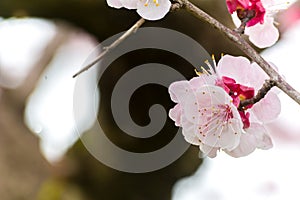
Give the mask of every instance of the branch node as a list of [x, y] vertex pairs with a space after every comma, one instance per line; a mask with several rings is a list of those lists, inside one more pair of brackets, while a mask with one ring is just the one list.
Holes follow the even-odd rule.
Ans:
[[[199, 19], [208, 23], [214, 28], [218, 29], [220, 31], [225, 34], [225, 36], [233, 42], [246, 54], [263, 69], [272, 81], [270, 82], [275, 82], [277, 87], [283, 91], [296, 102], [300, 105], [300, 93], [297, 91], [282, 78], [278, 73], [266, 60], [262, 58], [256, 50], [247, 42], [241, 37], [241, 35], [225, 26], [202, 10], [196, 6], [188, 0], [173, 0], [173, 2], [177, 2], [183, 4], [182, 8], [188, 11]], [[244, 13], [240, 13], [240, 17], [246, 21], [251, 20], [255, 13], [248, 12]]]
[[266, 80], [262, 87], [253, 98], [244, 100], [241, 101], [239, 105], [238, 110], [245, 110], [249, 105], [253, 105], [258, 102], [265, 97], [270, 90], [275, 86], [276, 86], [276, 81], [272, 79], [267, 79], [269, 80]]
[[246, 22], [242, 22], [240, 26], [237, 28], [233, 30], [235, 32], [239, 34], [244, 34], [246, 26]]
[[180, 2], [175, 2], [177, 3], [173, 3], [170, 10], [172, 12], [176, 11], [182, 8], [183, 6], [184, 5]]

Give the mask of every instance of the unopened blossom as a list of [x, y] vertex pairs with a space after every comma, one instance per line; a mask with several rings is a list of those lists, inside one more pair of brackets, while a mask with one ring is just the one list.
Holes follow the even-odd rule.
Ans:
[[285, 9], [290, 5], [289, 1], [285, 0], [226, 0], [227, 6], [230, 13], [232, 14], [233, 20], [237, 27], [240, 26], [241, 22], [246, 22], [245, 34], [249, 36], [249, 40], [255, 45], [260, 48], [264, 48], [269, 47], [275, 44], [279, 37], [279, 32], [274, 23], [274, 15], [279, 11]]
[[220, 149], [234, 157], [238, 157], [245, 156], [253, 152], [256, 148], [263, 149], [268, 149], [272, 147], [272, 141], [265, 128], [264, 124], [276, 118], [280, 112], [280, 102], [275, 92], [271, 91], [260, 101], [254, 105], [249, 105], [241, 109], [239, 107], [240, 101], [254, 97], [254, 96], [267, 78], [267, 75], [254, 63], [251, 64], [249, 60], [243, 57], [236, 57], [225, 55], [220, 60], [215, 70], [210, 65], [210, 70], [203, 69], [204, 72], [189, 81], [180, 81], [172, 83], [169, 88], [169, 92], [173, 102], [177, 103], [174, 108], [170, 110], [169, 117], [175, 121], [175, 125], [183, 128], [183, 134], [187, 142], [195, 145], [199, 145], [201, 151], [206, 155], [210, 157], [215, 157]]
[[158, 20], [163, 18], [169, 11], [171, 7], [171, 3], [170, 0], [107, 0], [108, 5], [115, 8], [119, 8], [118, 9], [123, 7], [129, 9], [136, 9], [138, 14], [145, 19], [150, 20]]

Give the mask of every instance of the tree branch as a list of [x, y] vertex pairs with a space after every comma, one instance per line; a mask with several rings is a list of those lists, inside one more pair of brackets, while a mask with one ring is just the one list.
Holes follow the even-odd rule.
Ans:
[[276, 83], [273, 80], [269, 79], [270, 80], [266, 80], [262, 87], [253, 98], [240, 101], [240, 103], [238, 109], [239, 110], [245, 110], [245, 108], [249, 105], [253, 105], [258, 102], [265, 97], [266, 94], [274, 87]]
[[225, 34], [225, 36], [236, 44], [238, 48], [239, 48], [255, 62], [269, 75], [271, 81], [274, 81], [275, 85], [283, 91], [296, 102], [300, 105], [300, 93], [291, 86], [277, 73], [275, 69], [262, 58], [241, 36], [240, 34], [228, 28], [212, 17], [203, 11], [187, 0], [174, 0], [175, 2], [180, 4], [182, 8], [192, 13], [195, 17], [208, 23], [216, 29]]
[[100, 55], [94, 59], [91, 63], [87, 65], [82, 69], [75, 74], [73, 75], [73, 79], [74, 78], [79, 75], [85, 71], [86, 71], [98, 62], [109, 52], [116, 47], [123, 41], [131, 35], [137, 31], [137, 29], [143, 25], [145, 21], [142, 17], [140, 20], [139, 20], [129, 29], [120, 37], [110, 45], [107, 47], [102, 48], [104, 49]]

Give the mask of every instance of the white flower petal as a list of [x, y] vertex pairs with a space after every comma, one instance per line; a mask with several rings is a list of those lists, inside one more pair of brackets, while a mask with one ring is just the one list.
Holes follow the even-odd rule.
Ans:
[[137, 5], [139, 0], [120, 0], [121, 4], [122, 2], [123, 7], [127, 8], [128, 9], [137, 9]]
[[107, 0], [107, 4], [111, 7], [119, 9], [119, 8], [123, 7], [123, 3], [122, 5], [121, 0]]
[[251, 110], [252, 110], [253, 114], [257, 117], [257, 119], [264, 123], [266, 123], [271, 121], [277, 118], [281, 111], [281, 104], [279, 98], [274, 92], [270, 91], [265, 97], [253, 106]]
[[256, 138], [256, 142], [255, 143], [257, 148], [265, 150], [269, 149], [273, 147], [273, 144], [271, 139], [268, 133], [268, 132], [264, 126], [260, 124], [256, 123], [252, 123], [250, 127], [246, 130], [247, 133], [254, 136]]
[[239, 116], [233, 116], [237, 118], [230, 119], [226, 127], [226, 124], [224, 128], [228, 130], [224, 131], [223, 132], [220, 138], [219, 143], [222, 148], [223, 149], [232, 150], [236, 148], [239, 144], [240, 142], [240, 138], [242, 133], [242, 129], [243, 125], [242, 124], [241, 119], [239, 119]]
[[183, 102], [186, 98], [188, 95], [193, 94], [193, 91], [188, 81], [184, 80], [186, 81], [179, 81], [175, 82], [170, 85], [168, 91], [169, 89], [170, 96], [172, 101], [176, 103]]
[[268, 79], [268, 76], [261, 68], [257, 63], [252, 63], [251, 66], [252, 70], [252, 74], [248, 77], [249, 83], [250, 86], [254, 88], [256, 92], [262, 87], [266, 79]]
[[261, 2], [264, 7], [264, 8], [268, 8], [273, 6], [276, 5], [279, 0], [261, 0]]
[[239, 146], [231, 151], [225, 151], [225, 152], [233, 157], [237, 157], [236, 158], [249, 155], [251, 153], [256, 149], [256, 138], [252, 135], [247, 133], [243, 133], [240, 138], [240, 142]]
[[281, 10], [286, 9], [290, 6], [295, 2], [298, 0], [261, 0], [261, 2], [263, 5], [267, 10], [267, 12], [277, 12]]
[[159, 0], [159, 4], [158, 6], [151, 0], [149, 0], [149, 2], [147, 6], [145, 6], [145, 1], [138, 1], [137, 7], [137, 11], [139, 15], [145, 19], [150, 20], [158, 20], [163, 18], [170, 10], [171, 6], [171, 2], [168, 0]]
[[174, 121], [176, 126], [181, 126], [181, 118], [182, 110], [180, 105], [178, 104], [172, 109], [170, 109], [169, 113], [169, 117]]
[[257, 123], [251, 123], [251, 125], [248, 129], [244, 130], [247, 131], [241, 135], [240, 142], [239, 146], [231, 151], [224, 151], [228, 154], [236, 158], [246, 156], [253, 152], [256, 148], [262, 149], [266, 150], [271, 148], [273, 146], [272, 141], [268, 134], [266, 129], [261, 125]]
[[199, 144], [201, 145], [199, 147], [203, 157], [207, 156], [211, 158], [215, 158], [217, 155], [217, 151], [218, 153], [219, 148], [211, 147], [207, 145], [203, 144]]
[[[208, 123], [206, 127], [206, 124], [202, 125], [204, 126], [199, 126], [197, 131], [198, 131], [197, 137], [200, 139], [202, 143], [211, 147], [220, 148], [226, 148], [229, 144], [225, 143], [227, 142], [231, 143], [230, 138], [224, 142], [224, 138], [227, 138], [226, 133], [225, 134], [226, 130], [224, 132], [224, 128], [222, 125], [223, 121], [221, 121], [221, 117], [217, 123], [217, 118], [212, 122]], [[222, 142], [219, 141], [222, 140]]]
[[192, 88], [196, 90], [197, 89], [200, 87], [202, 87], [204, 85], [215, 85], [216, 79], [217, 77], [214, 75], [209, 75], [203, 74], [200, 76], [192, 78], [189, 82]]
[[249, 40], [256, 46], [260, 48], [264, 48], [269, 47], [275, 44], [279, 38], [279, 33], [278, 29], [274, 26], [274, 19], [271, 17], [266, 17], [264, 23], [262, 24], [257, 24], [253, 26], [249, 27], [246, 28], [245, 33], [245, 34], [249, 35]]
[[[183, 105], [183, 115], [187, 121], [191, 123], [186, 125], [194, 127], [187, 127], [183, 124], [183, 129], [186, 130], [193, 131], [202, 142], [203, 144], [208, 145], [212, 147], [218, 147], [227, 149], [231, 149], [235, 148], [238, 144], [240, 135], [242, 130], [242, 123], [238, 112], [235, 106], [231, 102], [231, 97], [221, 88], [217, 86], [202, 86], [195, 92], [197, 97], [192, 99], [190, 94], [190, 98], [186, 98]], [[228, 113], [234, 115], [229, 117], [234, 117], [228, 120]]]
[[201, 87], [198, 90], [190, 92], [187, 94], [185, 94], [185, 99], [183, 105], [182, 103], [183, 112], [186, 118], [191, 122], [195, 124], [200, 124], [207, 123], [207, 117], [211, 115], [214, 111], [213, 109], [219, 108], [218, 107], [218, 105], [222, 105], [231, 104], [231, 97], [221, 88], [217, 86], [205, 85]]
[[196, 126], [197, 125], [193, 124], [186, 119], [185, 116], [183, 116], [182, 115], [181, 120], [182, 128], [183, 126], [182, 132], [186, 141], [194, 145], [199, 145], [202, 143], [198, 140], [200, 139], [196, 136]]
[[228, 121], [222, 121], [222, 118], [217, 118], [209, 123], [207, 127], [203, 126], [201, 130], [197, 131], [201, 131], [205, 134], [204, 135], [198, 134], [197, 136], [199, 137], [203, 144], [213, 147], [224, 149], [231, 150], [237, 147], [239, 143], [243, 125], [242, 124], [240, 117], [237, 111], [235, 112], [234, 108], [232, 109], [234, 114], [233, 118]]
[[210, 85], [204, 85], [196, 90], [197, 102], [198, 100], [199, 105], [203, 106], [207, 106], [220, 105], [230, 104], [232, 99], [231, 98], [225, 91], [224, 89], [218, 86]]
[[219, 76], [226, 76], [234, 79], [239, 83], [245, 85], [247, 85], [249, 81], [248, 80], [248, 76], [252, 74], [250, 63], [250, 61], [246, 58], [241, 56], [237, 57], [229, 55], [226, 55], [222, 57], [218, 63], [217, 68], [217, 72]]

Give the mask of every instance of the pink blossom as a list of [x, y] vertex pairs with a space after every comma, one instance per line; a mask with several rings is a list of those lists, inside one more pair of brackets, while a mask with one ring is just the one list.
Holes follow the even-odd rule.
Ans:
[[145, 19], [150, 20], [158, 20], [163, 18], [169, 11], [171, 7], [171, 2], [168, 0], [107, 0], [107, 4], [110, 6], [118, 9], [123, 7], [129, 9], [136, 9], [138, 14]]
[[[251, 63], [247, 58], [243, 57], [236, 57], [228, 55], [224, 55], [220, 60], [217, 66], [216, 70], [219, 76], [223, 77], [224, 76], [234, 79], [237, 83], [244, 86], [249, 87], [254, 89], [255, 93], [260, 89], [265, 81], [268, 77], [266, 73], [255, 63]], [[279, 99], [276, 93], [272, 89], [262, 100], [255, 104], [248, 110], [252, 116], [253, 120], [256, 119], [262, 123], [266, 123], [276, 119], [280, 112], [281, 108]], [[272, 63], [271, 65], [275, 67]]]
[[203, 84], [193, 86], [193, 81], [198, 81], [202, 78], [198, 77], [188, 81], [181, 81], [171, 84], [169, 90], [173, 101], [178, 103], [172, 110], [171, 108], [169, 115], [175, 121], [177, 126], [183, 126], [183, 134], [186, 140], [192, 144], [199, 145], [203, 152], [209, 155], [213, 149], [221, 149], [231, 151], [239, 145], [243, 125], [236, 107], [234, 105], [230, 96], [220, 87], [212, 85], [206, 85], [203, 81]]
[[260, 0], [226, 0], [227, 6], [230, 13], [232, 14], [235, 12], [237, 12], [238, 16], [241, 20], [247, 17], [249, 19], [247, 22], [247, 26], [249, 27], [254, 25], [258, 23], [261, 23], [261, 25], [264, 21], [265, 9], [262, 4]]
[[239, 157], [248, 155], [257, 148], [264, 149], [268, 149], [272, 147], [272, 143], [264, 124], [276, 118], [280, 112], [280, 101], [275, 93], [271, 91], [259, 102], [254, 105], [250, 105], [240, 111], [238, 108], [241, 100], [252, 98], [268, 77], [255, 63], [251, 64], [249, 60], [243, 57], [235, 57], [226, 55], [221, 58], [218, 64], [215, 71], [211, 67], [203, 73], [189, 81], [180, 81], [172, 83], [169, 88], [169, 92], [173, 102], [177, 103], [174, 108], [170, 110], [169, 117], [175, 121], [175, 125], [183, 127], [183, 135], [187, 142], [199, 146], [201, 151], [206, 155], [210, 157], [215, 157], [220, 149], [234, 157]]
[[264, 48], [269, 47], [275, 44], [279, 38], [279, 32], [274, 23], [274, 15], [279, 11], [286, 8], [290, 5], [289, 1], [285, 0], [226, 0], [227, 6], [229, 11], [232, 15], [234, 23], [237, 27], [241, 25], [241, 21], [245, 20], [247, 21], [245, 30], [245, 34], [249, 36], [249, 40], [256, 46], [260, 48]]

